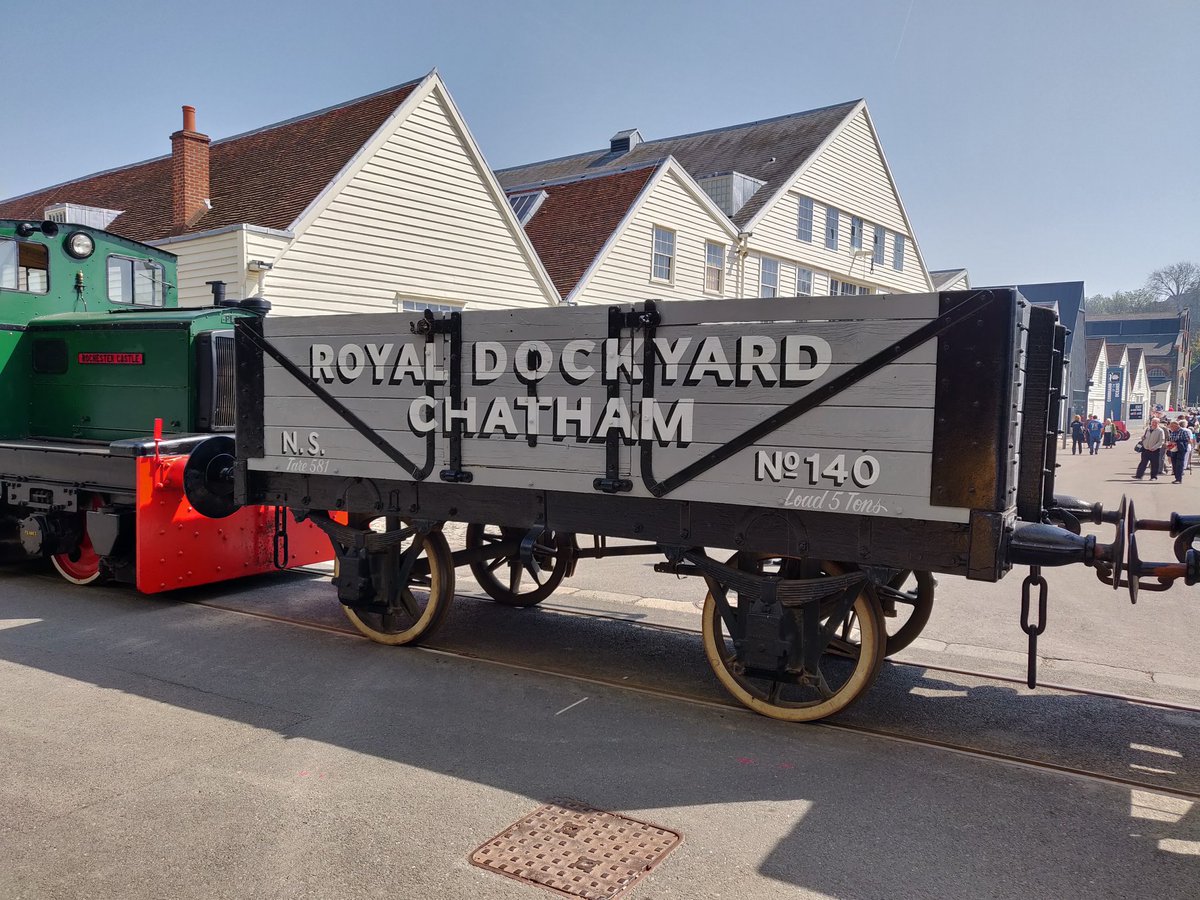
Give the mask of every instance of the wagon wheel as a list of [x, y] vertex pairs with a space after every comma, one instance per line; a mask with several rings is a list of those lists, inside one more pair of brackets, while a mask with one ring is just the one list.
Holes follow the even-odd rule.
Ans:
[[[885, 583], [878, 584], [876, 588], [884, 615], [886, 639], [885, 656], [889, 657], [908, 647], [921, 633], [931, 617], [936, 581], [932, 573], [921, 571], [901, 570]], [[858, 569], [854, 564], [829, 561], [822, 561], [817, 564], [816, 574], [833, 575], [843, 574]]]
[[[513, 607], [530, 607], [549, 597], [561, 583], [570, 565], [575, 543], [571, 534], [546, 530], [540, 534], [533, 549], [533, 555], [538, 571], [532, 571], [523, 565], [519, 554], [514, 556], [499, 555], [471, 562], [468, 567], [482, 588], [494, 602]], [[466, 546], [470, 549], [506, 541], [520, 541], [527, 532], [521, 528], [470, 523], [467, 528]]]
[[[856, 597], [850, 611], [837, 626], [837, 634], [819, 661], [820, 681], [819, 685], [804, 685], [792, 679], [749, 675], [737, 660], [735, 647], [711, 591], [706, 595], [702, 616], [702, 634], [706, 656], [722, 684], [739, 702], [758, 713], [777, 719], [794, 722], [816, 721], [842, 711], [860, 697], [876, 678], [883, 661], [886, 642], [882, 611], [876, 598], [864, 590]], [[766, 556], [757, 560], [755, 572], [777, 574], [789, 579], [819, 576], [806, 561]], [[820, 619], [823, 626], [831, 625], [830, 614], [823, 611]], [[727, 602], [736, 609], [737, 595], [730, 591]], [[728, 563], [736, 564], [736, 554]]]
[[98, 509], [104, 506], [104, 499], [99, 495], [92, 494], [86, 503], [81, 503], [78, 514], [79, 518], [80, 539], [76, 548], [70, 553], [53, 554], [50, 558], [55, 569], [66, 581], [79, 585], [88, 585], [101, 580], [101, 556], [95, 552], [87, 527], [86, 509]]
[[[890, 657], [909, 646], [922, 632], [930, 619], [934, 598], [936, 580], [931, 572], [902, 570], [885, 584], [876, 587], [885, 613], [885, 625], [887, 636], [885, 655]], [[895, 610], [895, 617], [886, 616], [890, 610]]]
[[[393, 553], [373, 555], [371, 577], [377, 588], [376, 602], [387, 606], [385, 611], [356, 609], [343, 605], [343, 610], [356, 629], [372, 640], [382, 644], [399, 645], [418, 643], [435, 630], [446, 616], [454, 593], [454, 571], [449, 546], [441, 531], [433, 531], [424, 536], [415, 569], [403, 585], [396, 583], [401, 557], [421, 536], [415, 533], [398, 545]], [[370, 527], [375, 517], [352, 516], [349, 523], [354, 528], [365, 529]], [[402, 520], [389, 516], [386, 520], [387, 531], [403, 528]]]

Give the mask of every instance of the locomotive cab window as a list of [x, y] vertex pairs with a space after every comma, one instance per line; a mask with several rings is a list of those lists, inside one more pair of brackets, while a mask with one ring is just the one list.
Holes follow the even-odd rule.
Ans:
[[150, 261], [118, 256], [109, 256], [107, 260], [107, 294], [110, 301], [114, 303], [160, 307], [164, 305], [166, 286], [161, 265]]
[[0, 240], [0, 288], [30, 293], [45, 294], [48, 290], [48, 272], [49, 260], [47, 247], [41, 244], [30, 242], [20, 242], [6, 238]]

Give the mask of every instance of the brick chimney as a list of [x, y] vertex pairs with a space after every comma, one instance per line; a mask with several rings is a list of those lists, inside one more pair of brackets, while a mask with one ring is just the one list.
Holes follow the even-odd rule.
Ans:
[[183, 129], [171, 134], [172, 150], [172, 225], [174, 231], [182, 231], [196, 223], [210, 207], [209, 137], [195, 131], [195, 109], [191, 106], [183, 106]]

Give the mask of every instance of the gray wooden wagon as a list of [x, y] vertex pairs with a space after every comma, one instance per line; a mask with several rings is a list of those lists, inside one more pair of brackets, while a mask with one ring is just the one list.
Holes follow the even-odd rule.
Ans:
[[[916, 636], [928, 615], [936, 572], [995, 582], [1016, 565], [1034, 566], [1022, 589], [1031, 654], [1044, 622], [1045, 588], [1039, 566], [1085, 563], [1111, 585], [1164, 587], [1179, 577], [1195, 581], [1200, 563], [1190, 544], [1200, 521], [1138, 522], [1124, 504], [1114, 512], [1053, 494], [1053, 476], [1065, 333], [1051, 310], [1029, 306], [1014, 290], [986, 290], [922, 295], [680, 302], [459, 314], [375, 314], [239, 322], [237, 338], [238, 452], [223, 438], [193, 456], [188, 482], [196, 506], [217, 516], [245, 502], [285, 505], [326, 529], [337, 549], [337, 597], [362, 633], [387, 644], [412, 644], [430, 633], [445, 615], [454, 592], [454, 567], [468, 564], [493, 597], [517, 606], [546, 597], [581, 553], [575, 534], [632, 538], [642, 544], [590, 552], [660, 552], [659, 571], [702, 576], [708, 587], [703, 614], [704, 649], [719, 679], [742, 703], [769, 716], [801, 722], [843, 710], [871, 684], [886, 653]], [[1142, 563], [1132, 535], [1141, 526], [1177, 534], [1177, 562]], [[440, 529], [444, 521], [470, 522], [468, 546], [452, 553]], [[1108, 545], [1080, 533], [1083, 519], [1117, 526]], [[908, 606], [906, 625], [887, 635], [884, 612]]]

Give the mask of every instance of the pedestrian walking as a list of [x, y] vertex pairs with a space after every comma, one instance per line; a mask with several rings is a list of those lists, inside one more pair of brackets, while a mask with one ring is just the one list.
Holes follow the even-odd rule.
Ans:
[[1187, 473], [1190, 469], [1190, 460], [1195, 449], [1196, 439], [1196, 433], [1194, 428], [1190, 425], [1185, 417], [1179, 417], [1180, 431], [1187, 443], [1186, 451], [1184, 455], [1183, 466], [1183, 472]]
[[1070, 425], [1072, 441], [1072, 455], [1082, 454], [1083, 450], [1083, 445], [1086, 439], [1086, 430], [1082, 420], [1082, 416], [1076, 415]]
[[1149, 466], [1151, 475], [1150, 480], [1157, 480], [1161, 465], [1162, 452], [1167, 442], [1165, 430], [1160, 426], [1160, 420], [1156, 417], [1151, 419], [1150, 423], [1138, 445], [1141, 457], [1134, 478], [1139, 480], [1144, 477], [1147, 466]]
[[1103, 425], [1103, 448], [1112, 448], [1115, 444], [1116, 432], [1114, 423], [1110, 418], [1105, 418]]
[[1096, 415], [1091, 415], [1086, 424], [1088, 449], [1091, 455], [1095, 455], [1098, 451], [1102, 433], [1102, 424], [1099, 420]]
[[1183, 468], [1188, 448], [1188, 439], [1186, 434], [1180, 426], [1178, 421], [1169, 422], [1167, 441], [1165, 447], [1167, 456], [1171, 464], [1174, 483], [1182, 483]]

